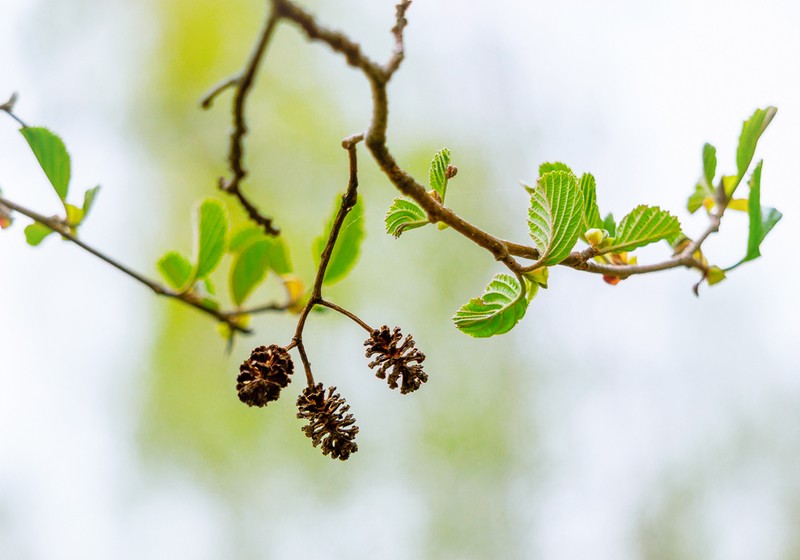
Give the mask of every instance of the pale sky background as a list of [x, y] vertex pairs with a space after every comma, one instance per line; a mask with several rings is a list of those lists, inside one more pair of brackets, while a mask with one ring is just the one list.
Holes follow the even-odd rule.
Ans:
[[[525, 198], [516, 181], [534, 179], [539, 162], [560, 160], [596, 176], [601, 210], [620, 216], [640, 202], [672, 209], [690, 234], [705, 227], [702, 215], [688, 216], [684, 203], [701, 171], [701, 146], [708, 141], [718, 147], [718, 171], [733, 171], [740, 124], [757, 108], [775, 104], [780, 111], [760, 143], [755, 159], [763, 158], [762, 203], [780, 209], [785, 216], [762, 246], [762, 258], [737, 270], [727, 282], [692, 296], [693, 273], [677, 271], [628, 280], [614, 288], [571, 270], [553, 270], [550, 289], [533, 302], [524, 321], [508, 337], [521, 371], [533, 359], [549, 365], [518, 390], [530, 392], [530, 407], [518, 420], [539, 435], [508, 474], [505, 508], [518, 530], [517, 557], [553, 560], [584, 558], [615, 560], [645, 558], [636, 537], [661, 498], [689, 491], [701, 497], [677, 516], [698, 559], [790, 559], [800, 510], [800, 331], [797, 259], [792, 257], [800, 231], [796, 162], [800, 124], [800, 4], [791, 1], [553, 2], [498, 0], [488, 3], [416, 0], [409, 13], [407, 60], [392, 86], [391, 143], [410, 150], [419, 135], [452, 149], [461, 172], [448, 197], [480, 198], [489, 192], [498, 216], [515, 215], [501, 236], [525, 240]], [[144, 470], [137, 457], [136, 428], [142, 370], [147, 367], [154, 323], [167, 305], [112, 269], [54, 239], [34, 250], [25, 245], [22, 220], [0, 235], [0, 556], [4, 558], [229, 558], [227, 506], [178, 470]], [[65, 138], [73, 159], [73, 187], [104, 185], [94, 213], [82, 231], [83, 237], [146, 273], [171, 242], [160, 238], [159, 215], [148, 203], [164, 195], [146, 150], [128, 136], [131, 119], [149, 119], [147, 106], [131, 111], [129, 91], [147, 64], [156, 25], [147, 5], [86, 0], [62, 2], [0, 0], [0, 97], [20, 92], [19, 113], [31, 123], [48, 125]], [[427, 504], [421, 491], [375, 474], [353, 488], [334, 521], [331, 511], [301, 503], [268, 533], [263, 558], [421, 558]], [[0, 186], [6, 196], [45, 213], [57, 211], [56, 200], [12, 121], [0, 114]], [[373, 53], [389, 52], [393, 3], [385, 0], [342, 0], [315, 6], [324, 22], [347, 30]], [[365, 125], [365, 83], [317, 45], [311, 49], [348, 124]], [[746, 218], [734, 215], [725, 219], [722, 234], [707, 244], [707, 254], [722, 266], [739, 260], [746, 245]], [[476, 154], [489, 171], [484, 183], [469, 180], [470, 162], [457, 160], [459, 152]], [[390, 454], [363, 461], [393, 465], [392, 446], [371, 451], [363, 445], [359, 454]], [[398, 453], [413, 443], [414, 434], [394, 426]], [[663, 257], [663, 247], [642, 252], [640, 262]], [[360, 536], [343, 536], [342, 526], [361, 526]], [[423, 319], [451, 329], [447, 315]], [[474, 278], [474, 296], [489, 278]], [[213, 194], [211, 177], [199, 197]], [[310, 543], [306, 527], [318, 527]], [[464, 338], [463, 346], [485, 343]]]

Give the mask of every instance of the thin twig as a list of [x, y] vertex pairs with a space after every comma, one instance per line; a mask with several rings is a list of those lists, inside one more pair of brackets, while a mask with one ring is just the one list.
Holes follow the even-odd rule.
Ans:
[[14, 107], [17, 100], [18, 96], [16, 92], [14, 92], [7, 101], [0, 105], [0, 110], [6, 113], [18, 123], [22, 128], [27, 128], [26, 123], [21, 120], [14, 112]]
[[234, 76], [227, 79], [214, 86], [210, 91], [205, 94], [201, 100], [201, 107], [204, 109], [210, 109], [216, 97], [229, 88], [238, 84], [240, 80], [240, 76]]
[[374, 329], [353, 313], [345, 309], [338, 305], [323, 299], [322, 299], [317, 302], [318, 305], [329, 308], [349, 318], [367, 331], [371, 333]]
[[[237, 198], [251, 220], [263, 228], [266, 234], [276, 236], [281, 232], [273, 226], [271, 218], [263, 215], [241, 191], [241, 183], [247, 174], [243, 161], [244, 151], [243, 138], [248, 130], [244, 114], [247, 97], [251, 88], [258, 70], [260, 62], [273, 34], [279, 19], [278, 15], [273, 11], [268, 16], [260, 33], [259, 38], [241, 75], [228, 81], [226, 87], [236, 84], [232, 108], [233, 120], [233, 127], [230, 138], [229, 156], [228, 158], [231, 175], [228, 179], [220, 178], [219, 183], [221, 190], [233, 195]], [[218, 86], [216, 93], [212, 91], [211, 100], [220, 90]]]
[[250, 330], [240, 325], [236, 320], [237, 314], [212, 309], [202, 304], [192, 292], [176, 292], [157, 282], [142, 275], [77, 238], [59, 218], [49, 218], [42, 215], [4, 198], [0, 197], [0, 204], [20, 213], [49, 228], [69, 241], [152, 290], [155, 294], [179, 301], [212, 316], [218, 321], [226, 324], [234, 331], [250, 335]]
[[[309, 386], [314, 386], [314, 380], [309, 359], [306, 354], [303, 342], [303, 333], [308, 316], [315, 306], [323, 304], [322, 293], [322, 287], [327, 269], [342, 226], [347, 215], [357, 203], [358, 174], [356, 145], [363, 140], [363, 134], [358, 134], [345, 139], [341, 145], [347, 150], [349, 161], [349, 178], [347, 190], [342, 197], [340, 205], [332, 226], [325, 246], [321, 254], [313, 287], [308, 299], [299, 316], [294, 336], [286, 350], [297, 347], [304, 365]], [[364, 326], [368, 326], [358, 319], [358, 322]]]
[[402, 0], [396, 7], [396, 21], [395, 25], [392, 29], [392, 33], [395, 39], [395, 47], [391, 57], [385, 67], [387, 78], [390, 78], [399, 68], [404, 58], [404, 30], [408, 22], [405, 16], [407, 11], [411, 4], [411, 0]]
[[359, 44], [353, 41], [343, 32], [330, 30], [318, 24], [314, 16], [290, 0], [272, 0], [274, 13], [280, 17], [294, 22], [310, 39], [320, 41], [326, 44], [334, 51], [343, 55], [348, 64], [358, 68], [372, 80], [377, 80], [384, 83], [389, 80], [383, 67], [368, 57], [362, 50]]
[[[497, 261], [501, 262], [517, 275], [536, 269], [537, 264], [523, 266], [514, 257], [536, 260], [540, 257], [536, 248], [502, 240], [468, 222], [427, 194], [427, 190], [396, 162], [387, 145], [388, 109], [387, 84], [402, 60], [403, 54], [403, 31], [406, 25], [405, 14], [411, 2], [401, 0], [396, 9], [396, 24], [392, 31], [395, 38], [395, 52], [382, 72], [377, 71], [375, 63], [362, 52], [359, 45], [340, 32], [326, 30], [320, 26], [312, 16], [298, 7], [290, 0], [272, 0], [275, 10], [298, 26], [309, 39], [325, 43], [335, 51], [341, 53], [350, 65], [359, 68], [370, 83], [373, 103], [371, 122], [365, 137], [365, 142], [375, 161], [393, 185], [402, 193], [417, 202], [426, 212], [431, 222], [443, 222], [468, 239], [491, 253]], [[703, 265], [691, 257], [710, 234], [717, 231], [722, 212], [712, 216], [712, 223], [707, 230], [680, 255], [659, 263], [648, 265], [611, 265], [591, 261], [596, 254], [593, 250], [572, 252], [561, 264], [576, 269], [624, 278], [636, 274], [642, 274], [684, 266], [703, 269]]]

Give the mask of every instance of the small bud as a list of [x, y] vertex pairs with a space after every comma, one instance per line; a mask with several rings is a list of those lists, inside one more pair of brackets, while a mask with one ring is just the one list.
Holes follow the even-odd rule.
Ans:
[[544, 267], [535, 270], [525, 275], [528, 280], [537, 285], [543, 288], [547, 289], [548, 285], [549, 271], [549, 267]]
[[440, 204], [443, 204], [442, 198], [436, 190], [431, 190], [426, 193], [437, 202]]
[[451, 179], [455, 177], [457, 175], [458, 169], [457, 167], [452, 165], [448, 165], [445, 175], [447, 179]]
[[0, 205], [0, 229], [6, 229], [12, 225], [13, 219], [10, 209], [1, 204]]
[[287, 309], [291, 312], [295, 314], [301, 313], [306, 304], [307, 298], [305, 291], [305, 287], [301, 279], [292, 274], [287, 274], [282, 276], [282, 280], [288, 296], [289, 302]]
[[709, 268], [706, 278], [709, 285], [714, 285], [719, 283], [726, 279], [725, 272], [717, 266], [713, 266]]
[[608, 233], [604, 230], [596, 228], [592, 228], [587, 230], [584, 236], [586, 240], [593, 248], [597, 248], [608, 236]]

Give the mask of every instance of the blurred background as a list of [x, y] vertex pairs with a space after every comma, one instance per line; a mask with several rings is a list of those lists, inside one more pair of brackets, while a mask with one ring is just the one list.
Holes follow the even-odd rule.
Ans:
[[[396, 194], [361, 147], [361, 182], [369, 237], [351, 279], [329, 289], [329, 296], [375, 325], [401, 325], [427, 354], [428, 384], [405, 397], [374, 378], [362, 353], [363, 331], [336, 314], [312, 315], [306, 337], [317, 380], [340, 387], [361, 427], [358, 452], [346, 464], [323, 457], [302, 434], [293, 410], [299, 379], [268, 409], [248, 409], [237, 400], [233, 385], [238, 365], [256, 344], [289, 343], [294, 317], [259, 316], [256, 337], [238, 340], [230, 356], [212, 321], [185, 306], [158, 299], [141, 286], [69, 244], [51, 238], [35, 249], [24, 244], [24, 218], [0, 234], [0, 555], [10, 559], [176, 558], [685, 559], [800, 559], [800, 367], [796, 243], [800, 236], [796, 171], [800, 110], [800, 5], [790, 1], [678, 0], [670, 3], [498, 0], [488, 3], [416, 0], [409, 12], [406, 62], [391, 84], [390, 144], [402, 165], [424, 180], [432, 153], [447, 145], [460, 172], [448, 190], [448, 204], [473, 222], [505, 238], [525, 241], [527, 198], [517, 181], [535, 181], [539, 162], [559, 160], [597, 177], [600, 209], [620, 217], [639, 203], [662, 205], [677, 214], [689, 235], [705, 228], [705, 218], [683, 210], [701, 170], [701, 147], [706, 140], [718, 147], [719, 171], [732, 173], [741, 123], [758, 107], [776, 104], [780, 109], [755, 156], [765, 158], [761, 201], [786, 215], [762, 247], [763, 257], [693, 297], [694, 273], [678, 270], [626, 280], [614, 288], [593, 276], [558, 268], [514, 332], [487, 340], [470, 339], [453, 328], [450, 315], [500, 271], [489, 255], [450, 231], [418, 230], [396, 241], [383, 233], [382, 217]], [[193, 207], [225, 172], [230, 94], [222, 94], [212, 111], [200, 111], [197, 101], [214, 84], [240, 70], [264, 17], [264, 2], [44, 0], [0, 0], [0, 97], [19, 91], [18, 115], [30, 124], [48, 126], [64, 138], [72, 157], [73, 195], [98, 183], [104, 187], [81, 236], [137, 270], [155, 277], [157, 258], [169, 249], [191, 252]], [[324, 47], [307, 44], [292, 27], [280, 27], [248, 105], [247, 164], [252, 173], [244, 187], [284, 230], [300, 276], [312, 279], [311, 243], [346, 183], [347, 161], [339, 141], [369, 123], [369, 93], [364, 80]], [[7, 197], [45, 214], [58, 212], [58, 201], [12, 120], [0, 114], [0, 185]], [[346, 30], [380, 60], [392, 50], [393, 0], [306, 1], [327, 25]], [[706, 244], [710, 260], [724, 266], [739, 260], [746, 248], [747, 216], [728, 213], [720, 236]], [[273, 278], [256, 295], [255, 302], [281, 295]], [[662, 259], [666, 247], [642, 249], [640, 262]], [[233, 220], [245, 224], [241, 210], [229, 204]]]

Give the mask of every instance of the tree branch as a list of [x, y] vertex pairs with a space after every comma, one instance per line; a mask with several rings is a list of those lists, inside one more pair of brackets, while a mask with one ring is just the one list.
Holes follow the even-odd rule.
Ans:
[[[56, 217], [49, 218], [0, 196], [0, 205], [24, 215], [49, 228], [77, 246], [108, 264], [147, 287], [157, 295], [179, 301], [215, 318], [218, 322], [225, 323], [232, 331], [251, 335], [251, 330], [242, 326], [237, 319], [245, 313], [238, 311], [227, 312], [210, 308], [204, 305], [195, 294], [189, 291], [177, 292], [157, 282], [146, 277], [111, 257], [92, 247], [75, 236], [61, 219]], [[286, 310], [287, 305], [271, 304], [255, 308], [247, 312], [251, 314], [269, 311]]]
[[270, 41], [279, 19], [278, 15], [274, 11], [269, 14], [261, 31], [257, 42], [241, 75], [229, 79], [217, 86], [203, 99], [202, 104], [204, 108], [210, 107], [214, 99], [220, 92], [229, 87], [236, 86], [232, 105], [233, 125], [230, 137], [230, 143], [228, 160], [231, 175], [228, 179], [220, 178], [219, 185], [221, 190], [235, 196], [251, 220], [263, 228], [266, 234], [276, 236], [280, 233], [279, 229], [273, 226], [271, 218], [261, 214], [251, 201], [247, 198], [241, 190], [241, 183], [248, 174], [243, 162], [244, 150], [243, 138], [247, 132], [247, 126], [244, 114], [247, 97], [252, 86], [264, 53]]
[[356, 145], [364, 139], [363, 133], [346, 138], [342, 143], [343, 148], [347, 149], [349, 161], [349, 178], [347, 190], [342, 197], [339, 209], [335, 217], [324, 248], [321, 254], [312, 291], [306, 303], [299, 316], [294, 336], [291, 343], [285, 349], [298, 348], [304, 366], [309, 387], [314, 387], [314, 380], [310, 362], [307, 356], [303, 343], [303, 332], [309, 314], [316, 305], [322, 305], [336, 310], [350, 318], [371, 332], [372, 330], [367, 324], [350, 312], [336, 305], [322, 299], [322, 287], [327, 269], [342, 226], [347, 215], [357, 203], [358, 174]]

